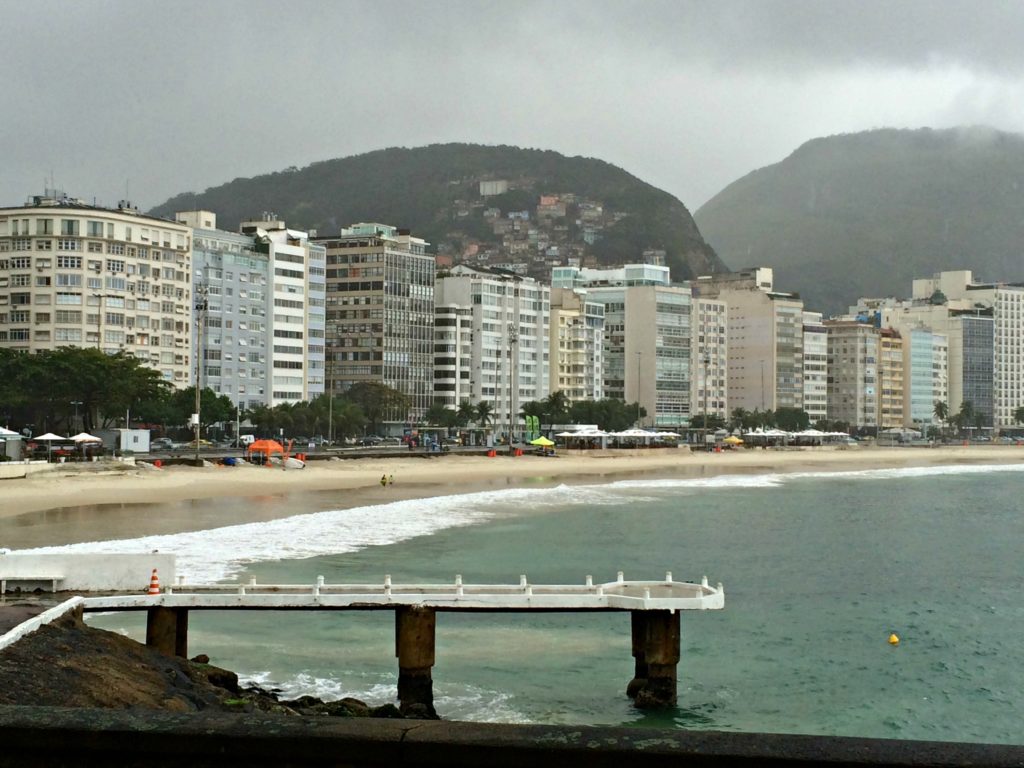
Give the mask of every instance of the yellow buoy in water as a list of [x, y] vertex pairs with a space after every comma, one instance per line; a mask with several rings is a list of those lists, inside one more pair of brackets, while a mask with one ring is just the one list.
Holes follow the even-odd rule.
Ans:
[[897, 646], [900, 642], [899, 637], [895, 633], [891, 633], [888, 639], [889, 644], [893, 646]]

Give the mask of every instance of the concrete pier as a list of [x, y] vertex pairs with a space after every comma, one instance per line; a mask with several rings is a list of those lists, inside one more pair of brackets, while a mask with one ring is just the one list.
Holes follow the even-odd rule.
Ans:
[[437, 715], [433, 705], [432, 668], [435, 661], [436, 613], [433, 609], [412, 606], [399, 608], [396, 612], [396, 656], [399, 662], [398, 697], [403, 714], [416, 713], [436, 720]]
[[700, 584], [674, 581], [670, 572], [660, 581], [628, 581], [620, 571], [615, 581], [596, 584], [589, 575], [583, 584], [567, 585], [533, 584], [522, 574], [518, 584], [464, 584], [460, 575], [448, 584], [394, 584], [388, 575], [378, 584], [328, 584], [321, 576], [311, 585], [258, 584], [255, 579], [239, 584], [186, 584], [180, 580], [157, 595], [124, 595], [84, 598], [84, 611], [147, 611], [146, 643], [166, 654], [188, 657], [188, 612], [196, 610], [357, 611], [390, 610], [395, 612], [395, 653], [399, 664], [398, 697], [402, 712], [425, 718], [436, 717], [433, 700], [432, 668], [435, 663], [436, 615], [438, 611], [501, 613], [618, 611], [631, 613], [632, 653], [635, 659], [635, 673], [626, 690], [638, 708], [674, 707], [677, 699], [677, 666], [680, 659], [680, 610], [716, 610], [724, 607], [724, 591], [720, 583], [712, 588], [704, 578]]
[[678, 612], [660, 610], [647, 612], [631, 611], [632, 654], [635, 660], [634, 677], [627, 687], [627, 693], [638, 708], [660, 708], [674, 706], [677, 701], [677, 666], [680, 659], [680, 617]]
[[147, 610], [146, 644], [167, 655], [188, 658], [188, 610], [179, 608], [154, 607]]

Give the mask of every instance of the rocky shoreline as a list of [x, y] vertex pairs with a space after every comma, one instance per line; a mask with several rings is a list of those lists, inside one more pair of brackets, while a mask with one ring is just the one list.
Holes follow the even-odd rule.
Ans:
[[[214, 666], [204, 654], [188, 659], [167, 656], [122, 635], [91, 627], [71, 614], [39, 628], [0, 653], [0, 705], [108, 708], [178, 712], [220, 711], [249, 713], [262, 712], [311, 717], [362, 717], [431, 719], [431, 713], [416, 711], [401, 712], [393, 703], [374, 707], [351, 697], [329, 702], [308, 695], [292, 700], [281, 699], [278, 691], [240, 686], [236, 673]], [[29, 612], [30, 607], [14, 605], [12, 609]]]

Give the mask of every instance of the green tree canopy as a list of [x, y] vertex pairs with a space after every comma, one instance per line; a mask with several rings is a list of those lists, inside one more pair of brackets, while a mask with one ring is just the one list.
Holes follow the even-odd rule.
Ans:
[[363, 413], [372, 431], [376, 432], [385, 419], [390, 417], [402, 420], [406, 418], [410, 403], [409, 398], [399, 391], [377, 382], [359, 382], [352, 385], [344, 394], [346, 399], [359, 406]]

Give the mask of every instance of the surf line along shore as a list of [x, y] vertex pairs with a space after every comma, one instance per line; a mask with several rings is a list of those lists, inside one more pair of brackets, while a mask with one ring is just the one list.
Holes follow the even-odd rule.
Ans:
[[[6, 502], [0, 510], [0, 532], [4, 532], [3, 519], [29, 513], [74, 506], [112, 504], [146, 504], [201, 499], [279, 495], [308, 492], [346, 490], [346, 505], [474, 491], [499, 487], [604, 481], [641, 476], [680, 478], [707, 477], [723, 474], [757, 474], [842, 471], [971, 464], [1024, 464], [1024, 446], [959, 446], [931, 448], [860, 448], [849, 450], [814, 448], [799, 450], [741, 450], [719, 453], [692, 453], [683, 448], [634, 451], [561, 452], [556, 459], [526, 455], [494, 457], [443, 455], [428, 460], [400, 458], [313, 462], [301, 472], [271, 471], [256, 467], [171, 467], [158, 470], [123, 466], [107, 471], [83, 471], [65, 464], [49, 472], [1, 482]], [[286, 506], [275, 510], [237, 505], [227, 517], [208, 522], [211, 527], [289, 515]], [[382, 473], [396, 477], [395, 485], [380, 486]], [[140, 520], [130, 533], [147, 534], [146, 521]], [[195, 521], [181, 520], [181, 530], [196, 529]], [[175, 532], [161, 521], [161, 532]]]

